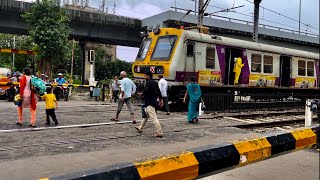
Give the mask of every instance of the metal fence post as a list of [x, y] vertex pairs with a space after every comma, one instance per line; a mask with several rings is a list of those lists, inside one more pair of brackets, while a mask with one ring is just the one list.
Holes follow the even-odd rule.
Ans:
[[313, 114], [311, 110], [311, 101], [310, 99], [306, 99], [305, 112], [305, 125], [306, 127], [311, 126], [313, 117]]
[[105, 99], [105, 94], [106, 84], [102, 84], [102, 100], [104, 103]]

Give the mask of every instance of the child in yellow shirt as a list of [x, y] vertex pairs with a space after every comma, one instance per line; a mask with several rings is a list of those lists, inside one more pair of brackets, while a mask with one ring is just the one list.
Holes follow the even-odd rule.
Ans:
[[40, 97], [44, 100], [45, 100], [46, 106], [46, 125], [50, 125], [50, 121], [49, 117], [50, 115], [52, 119], [55, 123], [55, 125], [58, 125], [58, 122], [55, 113], [55, 109], [58, 109], [58, 106], [56, 98], [54, 94], [52, 94], [52, 88], [50, 87], [49, 86], [46, 90], [47, 94], [46, 94]]

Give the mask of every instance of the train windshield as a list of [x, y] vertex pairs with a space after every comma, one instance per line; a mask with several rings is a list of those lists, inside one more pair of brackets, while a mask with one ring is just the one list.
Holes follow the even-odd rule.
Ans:
[[161, 36], [163, 37], [159, 37], [154, 51], [151, 59], [154, 60], [169, 60], [173, 49], [175, 45], [175, 42], [177, 38], [177, 36]]
[[140, 48], [136, 59], [139, 60], [144, 60], [147, 54], [149, 47], [151, 43], [151, 39], [147, 38], [149, 39], [144, 40]]

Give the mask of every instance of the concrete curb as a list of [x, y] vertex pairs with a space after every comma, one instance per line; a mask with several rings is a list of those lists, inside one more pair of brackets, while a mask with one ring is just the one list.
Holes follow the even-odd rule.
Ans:
[[228, 169], [239, 167], [259, 161], [278, 156], [284, 154], [303, 149], [310, 148], [319, 143], [319, 135], [320, 129], [318, 125], [314, 127], [298, 129], [287, 133], [276, 134], [256, 139], [218, 145], [211, 145], [189, 150], [176, 155], [171, 155], [143, 161], [118, 164], [103, 168], [74, 173], [62, 176], [49, 178], [44, 178], [40, 180], [80, 179], [83, 180], [104, 179], [123, 179], [127, 180], [146, 179], [195, 179], [195, 178], [213, 174], [224, 171]]

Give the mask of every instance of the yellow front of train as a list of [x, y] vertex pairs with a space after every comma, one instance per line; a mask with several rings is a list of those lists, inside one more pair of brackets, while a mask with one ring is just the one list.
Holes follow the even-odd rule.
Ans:
[[138, 82], [144, 78], [144, 73], [147, 71], [153, 72], [155, 80], [159, 74], [163, 74], [165, 78], [174, 75], [170, 71], [170, 66], [173, 60], [173, 58], [183, 31], [183, 29], [167, 28], [157, 28], [159, 27], [153, 29], [153, 31], [147, 34], [142, 43], [135, 61], [132, 66], [132, 70], [135, 80]]

